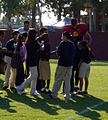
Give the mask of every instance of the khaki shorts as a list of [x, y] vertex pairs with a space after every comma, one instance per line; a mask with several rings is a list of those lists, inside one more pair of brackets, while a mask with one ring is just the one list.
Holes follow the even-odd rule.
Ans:
[[90, 73], [90, 64], [88, 64], [84, 62], [82, 63], [81, 64], [79, 70], [79, 77], [82, 78], [88, 78]]
[[50, 78], [50, 65], [49, 61], [45, 61], [41, 60], [39, 62], [39, 79], [42, 80], [49, 80]]

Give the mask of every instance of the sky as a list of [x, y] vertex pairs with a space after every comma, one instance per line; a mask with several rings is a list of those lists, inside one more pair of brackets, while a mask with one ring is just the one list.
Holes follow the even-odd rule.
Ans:
[[[49, 18], [47, 13], [46, 13], [42, 15], [42, 19], [43, 25], [52, 25], [56, 23], [57, 23], [57, 17], [53, 15], [55, 14], [52, 12], [50, 12], [49, 16], [50, 16]], [[81, 15], [85, 15], [83, 14], [87, 15], [87, 12], [81, 11]], [[63, 22], [60, 22], [59, 23], [61, 27], [63, 24]], [[62, 16], [62, 21], [63, 21], [64, 18]]]
[[[63, 20], [64, 18], [62, 16], [62, 21], [58, 23], [57, 22], [57, 17], [53, 15], [55, 14], [52, 12], [51, 12], [48, 14], [47, 12], [43, 14], [42, 17], [43, 26], [47, 26], [50, 25], [51, 26], [57, 23], [57, 26], [63, 26], [64, 24]], [[81, 10], [81, 15], [88, 14], [86, 12], [82, 11]], [[2, 12], [0, 18], [1, 18], [1, 20], [4, 15]], [[44, 7], [43, 12], [45, 9]]]

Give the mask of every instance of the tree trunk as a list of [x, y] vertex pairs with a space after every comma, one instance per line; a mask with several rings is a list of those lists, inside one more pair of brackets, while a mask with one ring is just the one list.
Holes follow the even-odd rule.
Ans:
[[42, 15], [39, 4], [39, 0], [37, 0], [38, 13], [39, 17], [39, 22], [41, 28], [43, 26], [42, 21]]
[[32, 10], [32, 28], [35, 28], [36, 18], [35, 20], [36, 12], [36, 0], [34, 0], [34, 4]]
[[58, 16], [57, 20], [60, 21], [61, 21], [61, 19], [62, 7], [60, 2], [59, 0], [58, 9]]

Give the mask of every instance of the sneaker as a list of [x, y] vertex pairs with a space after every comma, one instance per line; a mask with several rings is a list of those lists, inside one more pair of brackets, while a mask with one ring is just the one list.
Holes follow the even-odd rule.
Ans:
[[75, 87], [74, 90], [76, 92], [78, 92], [79, 88], [77, 87]]
[[83, 94], [88, 94], [88, 92], [87, 91], [83, 91]]
[[2, 94], [1, 90], [0, 93], [1, 94]]
[[40, 96], [40, 92], [39, 94], [36, 90], [33, 94], [29, 94], [35, 96]]
[[23, 91], [19, 89], [19, 87], [18, 85], [16, 88], [17, 94], [22, 95], [20, 94], [24, 94], [22, 93]]
[[48, 89], [46, 89], [46, 93], [50, 93], [52, 92]]
[[64, 92], [60, 92], [60, 94], [64, 95], [65, 93]]
[[7, 90], [8, 86], [3, 86], [3, 90]]
[[44, 93], [46, 92], [45, 88], [41, 88], [41, 92]]
[[23, 89], [22, 94], [25, 94], [29, 92], [26, 90], [24, 90]]
[[10, 88], [12, 92], [13, 91], [15, 94], [17, 92], [16, 88], [12, 87]]
[[79, 90], [76, 94], [81, 94], [82, 96], [83, 92]]
[[71, 96], [71, 94], [67, 97], [66, 93], [64, 96], [65, 101], [66, 100], [70, 100]]

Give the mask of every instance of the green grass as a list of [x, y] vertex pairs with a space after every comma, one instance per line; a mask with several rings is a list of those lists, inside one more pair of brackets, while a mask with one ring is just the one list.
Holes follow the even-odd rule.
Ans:
[[[89, 94], [87, 95], [73, 95], [70, 101], [68, 101], [68, 102], [64, 100], [63, 95], [58, 94], [58, 99], [52, 100], [54, 99], [50, 99], [48, 95], [43, 93], [41, 96], [37, 97], [30, 96], [29, 94], [23, 95], [12, 94], [10, 90], [4, 91], [3, 90], [3, 94], [0, 95], [0, 120], [64, 120], [81, 112], [85, 110], [89, 110], [89, 111], [81, 115], [71, 118], [71, 120], [108, 120], [108, 66], [108, 62], [103, 62], [105, 61], [99, 62], [100, 61], [96, 61], [91, 63], [91, 72], [89, 80], [89, 88], [88, 90]], [[52, 90], [52, 88], [54, 81], [54, 76], [57, 64], [57, 60], [52, 60], [50, 61], [51, 65], [51, 83], [50, 87]], [[0, 77], [0, 88], [2, 88], [4, 77], [2, 74]], [[106, 101], [107, 101], [103, 104], [94, 108], [92, 108], [90, 109], [90, 107], [103, 102]], [[29, 90], [30, 92], [30, 88], [26, 88]], [[61, 88], [60, 92], [62, 90]]]

